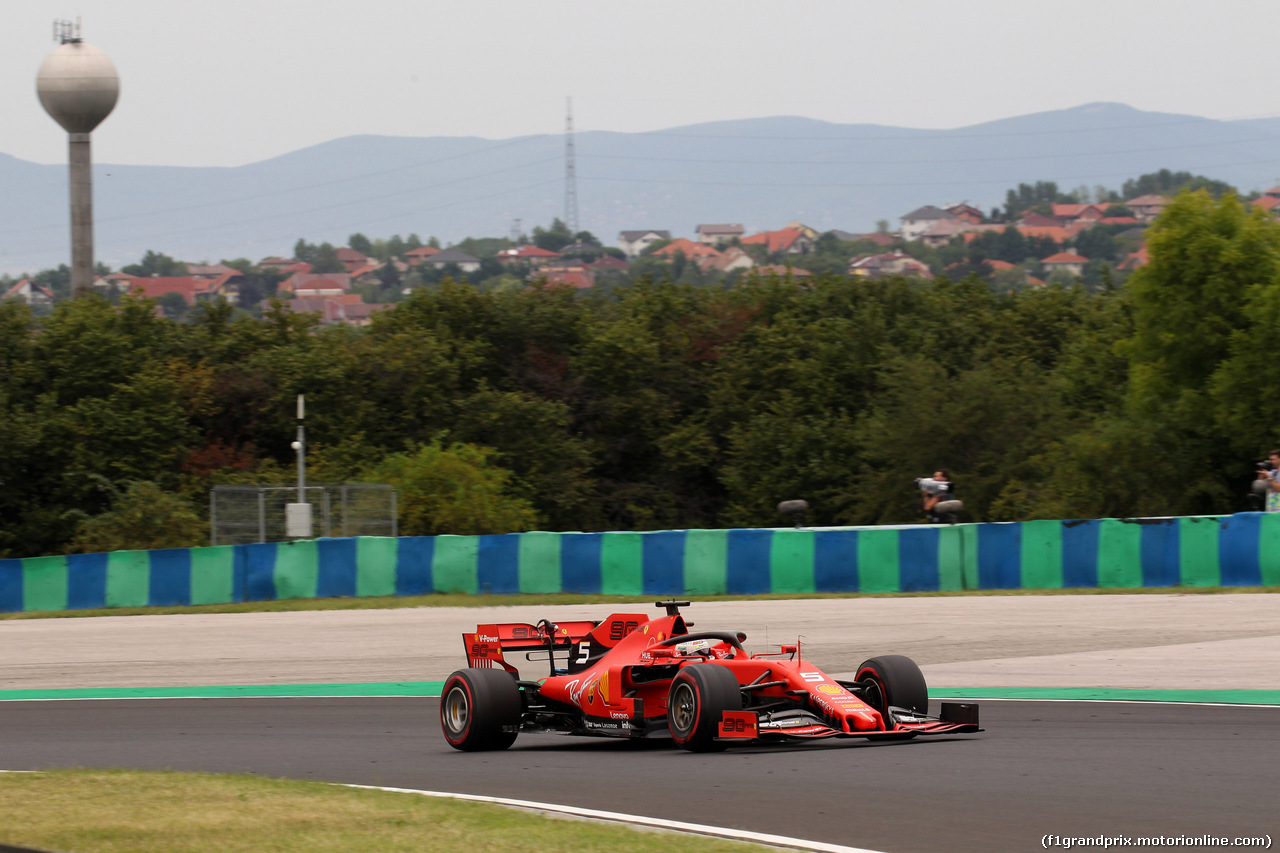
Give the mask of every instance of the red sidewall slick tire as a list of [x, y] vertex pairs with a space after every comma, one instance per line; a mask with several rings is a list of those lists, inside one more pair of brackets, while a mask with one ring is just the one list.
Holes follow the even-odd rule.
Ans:
[[728, 743], [715, 741], [723, 712], [742, 710], [742, 696], [739, 683], [733, 673], [724, 667], [713, 664], [694, 664], [682, 668], [673, 679], [668, 701], [668, 727], [676, 744], [687, 750], [698, 752], [724, 750]]
[[[923, 674], [912, 659], [900, 655], [885, 655], [865, 661], [858, 669], [856, 681], [873, 680], [879, 687], [885, 705], [908, 709], [919, 714], [928, 714], [928, 696], [927, 687]], [[884, 715], [886, 707], [876, 707]]]
[[440, 713], [442, 731], [449, 744], [458, 750], [473, 751], [505, 749], [513, 744], [517, 736], [516, 730], [503, 730], [520, 724], [522, 709], [520, 690], [514, 678], [504, 670], [471, 668], [454, 672], [446, 681], [441, 694]]

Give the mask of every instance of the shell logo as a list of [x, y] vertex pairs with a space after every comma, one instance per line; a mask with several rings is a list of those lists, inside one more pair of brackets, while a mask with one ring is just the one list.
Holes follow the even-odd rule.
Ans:
[[844, 688], [836, 685], [828, 684], [822, 684], [817, 688], [819, 692], [832, 695], [840, 694], [845, 692]]
[[601, 702], [604, 703], [608, 694], [608, 683], [609, 675], [607, 671], [600, 679], [598, 683], [601, 698]]

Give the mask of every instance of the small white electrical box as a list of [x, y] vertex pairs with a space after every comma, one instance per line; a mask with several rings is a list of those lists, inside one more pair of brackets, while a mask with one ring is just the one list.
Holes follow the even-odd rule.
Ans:
[[312, 538], [312, 505], [308, 503], [288, 503], [286, 507], [286, 535], [290, 538], [296, 538], [307, 539]]

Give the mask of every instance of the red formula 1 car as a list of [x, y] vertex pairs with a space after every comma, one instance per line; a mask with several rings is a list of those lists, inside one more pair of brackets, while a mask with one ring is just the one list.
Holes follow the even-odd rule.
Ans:
[[[483, 625], [463, 637], [470, 668], [453, 672], [444, 684], [440, 706], [442, 729], [450, 746], [467, 751], [508, 748], [522, 730], [630, 738], [669, 734], [676, 744], [690, 751], [716, 751], [735, 743], [831, 738], [907, 739], [921, 735], [979, 732], [977, 705], [943, 702], [940, 717], [929, 717], [927, 689], [922, 673], [911, 659], [891, 654], [864, 661], [852, 681], [832, 679], [801, 657], [798, 645], [783, 645], [777, 652], [749, 654], [742, 645], [747, 636], [739, 632], [692, 632], [678, 610], [689, 602], [659, 602], [666, 615], [651, 619], [645, 614], [615, 614], [600, 622]], [[524, 653], [527, 660], [549, 660], [550, 675], [535, 681], [519, 680], [519, 671], [505, 660], [504, 653]]]

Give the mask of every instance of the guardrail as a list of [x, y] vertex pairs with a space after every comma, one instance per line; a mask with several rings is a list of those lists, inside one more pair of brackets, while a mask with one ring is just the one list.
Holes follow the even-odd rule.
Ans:
[[57, 611], [96, 608], [209, 604], [295, 598], [402, 595], [452, 592], [501, 594], [570, 592], [661, 596], [770, 593], [954, 591], [961, 590], [1280, 585], [1280, 514], [1243, 513], [1219, 517], [1039, 521], [963, 525], [802, 529], [751, 529], [584, 533], [535, 532], [474, 536], [340, 538], [200, 548], [118, 552], [0, 560], [0, 612]]

